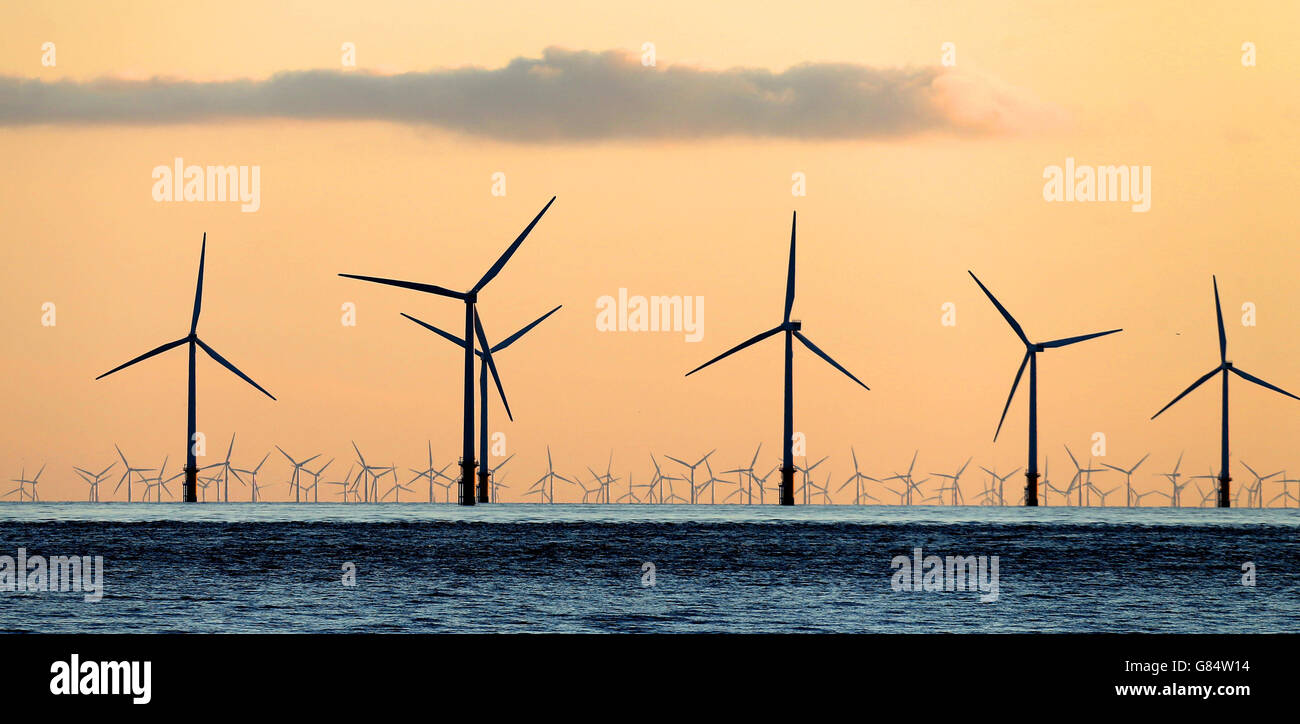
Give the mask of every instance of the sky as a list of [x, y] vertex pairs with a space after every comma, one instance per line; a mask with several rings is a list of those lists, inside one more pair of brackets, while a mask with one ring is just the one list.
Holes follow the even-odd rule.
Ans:
[[[201, 337], [277, 397], [274, 403], [206, 358], [198, 363], [198, 428], [209, 440], [202, 466], [219, 460], [235, 432], [234, 465], [250, 468], [277, 444], [297, 457], [337, 458], [322, 480], [346, 473], [354, 440], [372, 463], [421, 468], [428, 440], [439, 468], [460, 456], [461, 358], [452, 345], [400, 317], [402, 311], [459, 332], [464, 308], [457, 301], [338, 278], [340, 271], [469, 288], [553, 195], [558, 199], [479, 302], [486, 330], [499, 339], [557, 305], [564, 308], [497, 358], [515, 421], [493, 399], [491, 431], [504, 433], [504, 500], [516, 500], [544, 471], [548, 445], [558, 473], [587, 478], [613, 454], [614, 492], [649, 479], [649, 453], [695, 459], [714, 448], [715, 471], [746, 464], [761, 442], [760, 473], [777, 465], [781, 430], [781, 341], [771, 339], [686, 379], [683, 373], [780, 320], [792, 211], [798, 211], [798, 288], [794, 311], [809, 338], [872, 388], [866, 392], [802, 348], [795, 350], [795, 427], [836, 487], [852, 473], [851, 446], [869, 476], [900, 472], [918, 449], [918, 477], [972, 463], [1007, 472], [1025, 464], [1027, 390], [1022, 383], [996, 444], [993, 434], [1024, 348], [966, 272], [972, 269], [1037, 341], [1120, 327], [1124, 332], [1039, 356], [1039, 445], [1055, 485], [1073, 473], [1063, 445], [1085, 459], [1104, 434], [1104, 462], [1127, 468], [1149, 453], [1133, 484], [1154, 490], [1182, 452], [1184, 473], [1205, 474], [1218, 468], [1218, 387], [1202, 387], [1153, 422], [1149, 417], [1218, 361], [1211, 275], [1218, 275], [1231, 358], [1242, 369], [1300, 395], [1297, 215], [1300, 7], [1290, 2], [1124, 3], [818, 3], [760, 7], [741, 2], [577, 3], [226, 2], [217, 7], [53, 1], [0, 7], [0, 212], [6, 239], [0, 247], [0, 331], [7, 342], [0, 470], [6, 480], [44, 465], [42, 499], [85, 499], [72, 466], [103, 469], [120, 446], [135, 466], [183, 465], [186, 354], [179, 349], [96, 382], [95, 376], [187, 331], [202, 235], [209, 241]], [[1233, 380], [1233, 477], [1299, 467], [1300, 402]], [[246, 213], [236, 201], [155, 201], [155, 167], [188, 164], [258, 167], [258, 209]], [[1150, 209], [1123, 202], [1046, 202], [1044, 171], [1066, 165], [1150, 167]], [[600, 298], [628, 294], [703, 297], [703, 334], [598, 330]], [[283, 500], [290, 466], [276, 453], [260, 477]], [[578, 487], [557, 486], [556, 501], [579, 499]], [[344, 304], [356, 305], [356, 326], [343, 325]], [[967, 472], [968, 499], [985, 476]]]

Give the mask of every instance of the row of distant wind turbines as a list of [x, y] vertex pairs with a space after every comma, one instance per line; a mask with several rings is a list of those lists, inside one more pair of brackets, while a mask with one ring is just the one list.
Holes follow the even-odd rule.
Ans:
[[[612, 451], [603, 474], [587, 466], [590, 479], [556, 473], [549, 446], [547, 450], [547, 471], [521, 495], [545, 503], [555, 503], [554, 484], [558, 481], [579, 489], [582, 503], [679, 504], [767, 504], [767, 493], [780, 491], [767, 483], [781, 463], [758, 475], [760, 444], [748, 464], [715, 473], [712, 463], [716, 448], [694, 462], [672, 456], [663, 456], [681, 468], [676, 474], [665, 473], [654, 453], [649, 456], [654, 471], [647, 483], [636, 483], [629, 474], [621, 496], [614, 497], [615, 484], [624, 479], [614, 475]], [[830, 455], [795, 466], [803, 478], [795, 492], [804, 504], [837, 505], [845, 489], [851, 489], [853, 505], [1009, 505], [1004, 483], [1021, 470], [999, 475], [996, 469], [978, 466], [987, 476], [980, 490], [968, 498], [960, 483], [974, 458], [951, 473], [935, 472], [917, 481], [914, 473], [919, 452], [914, 454], [906, 470], [876, 478], [861, 471], [855, 449], [850, 448], [854, 471], [835, 488], [829, 469], [820, 483], [815, 472], [830, 459]], [[1189, 476], [1181, 472], [1182, 454], [1170, 472], [1153, 474], [1169, 482], [1169, 493], [1161, 490], [1135, 491], [1132, 479], [1149, 455], [1128, 468], [1105, 463], [1099, 469], [1090, 458], [1085, 466], [1065, 447], [1075, 470], [1068, 484], [1058, 488], [1044, 472], [1041, 503], [1048, 506], [1051, 493], [1059, 496], [1057, 506], [1107, 506], [1108, 497], [1123, 488], [1125, 507], [1141, 506], [1147, 496], [1164, 496], [1168, 507], [1183, 507], [1182, 492], [1193, 481], [1218, 478], [1215, 474]], [[392, 502], [424, 502], [415, 486], [427, 482], [427, 503], [450, 502], [455, 479], [445, 473], [453, 464], [435, 465], [430, 441], [424, 468], [407, 468], [414, 475], [403, 483], [397, 465], [372, 465], [353, 441], [356, 460], [341, 479], [323, 482], [337, 488], [337, 500], [347, 503]], [[201, 467], [198, 478], [201, 500], [208, 501], [208, 490], [213, 487], [213, 501], [229, 502], [231, 477], [247, 490], [249, 502], [267, 501], [264, 489], [277, 484], [258, 480], [271, 451], [250, 469], [232, 464], [234, 435], [223, 460]], [[167, 477], [167, 459], [157, 468], [135, 467], [115, 445], [123, 469], [111, 494], [135, 502], [134, 489], [142, 489], [141, 503], [176, 498], [167, 486], [182, 476], [183, 472]], [[1263, 476], [1247, 463], [1241, 462], [1255, 480], [1237, 488], [1236, 505], [1245, 491], [1247, 507], [1300, 506], [1300, 497], [1288, 487], [1300, 479], [1286, 478], [1283, 470]], [[298, 460], [278, 445], [274, 447], [289, 465], [287, 500], [320, 503], [321, 477], [336, 459], [309, 467], [321, 454]], [[74, 470], [86, 482], [89, 502], [102, 502], [99, 486], [110, 481], [118, 462], [114, 461], [98, 472], [74, 465]], [[23, 472], [6, 496], [18, 495], [19, 501], [39, 501], [38, 487], [44, 466], [29, 480]], [[500, 490], [510, 488], [497, 473], [515, 457], [511, 455], [490, 468], [490, 501], [498, 503]], [[1216, 503], [1217, 488], [1205, 490], [1198, 481], [1195, 508]], [[1122, 475], [1124, 484], [1100, 489], [1094, 475]], [[1281, 484], [1280, 493], [1265, 502], [1264, 482]], [[928, 491], [921, 487], [938, 477], [938, 487]], [[719, 497], [718, 486], [735, 486]], [[440, 502], [434, 488], [442, 488], [443, 498]], [[679, 493], [677, 483], [684, 485], [687, 495]], [[897, 497], [896, 503], [885, 499], [886, 493]], [[380, 494], [380, 485], [386, 481], [387, 490]]]
[[[477, 311], [478, 296], [499, 273], [554, 202], [553, 196], [476, 284], [465, 292], [435, 285], [381, 277], [345, 274], [341, 277], [413, 290], [464, 302], [465, 331], [461, 338], [406, 314], [402, 315], [462, 348], [464, 356], [464, 395], [460, 487], [460, 504], [490, 503], [487, 446], [487, 375], [489, 371], [508, 417], [513, 419], [493, 357], [558, 309], [552, 310], [495, 346], [490, 344]], [[688, 376], [767, 338], [782, 333], [784, 341], [783, 455], [778, 499], [783, 506], [795, 504], [793, 438], [793, 344], [795, 340], [863, 388], [870, 388], [802, 334], [802, 321], [791, 319], [795, 290], [795, 263], [796, 215], [792, 216], [789, 258], [783, 319], [776, 327], [749, 338], [689, 372]], [[1039, 483], [1037, 441], [1037, 355], [1042, 352], [1121, 332], [1117, 329], [1041, 342], [1031, 342], [1022, 327], [973, 272], [969, 273], [1026, 347], [994, 437], [995, 442], [1025, 370], [1029, 367], [1028, 450], [1024, 506], [1039, 505]], [[201, 308], [206, 238], [204, 233], [192, 320], [188, 335], [155, 348], [95, 378], [101, 378], [176, 347], [187, 345], [189, 355], [187, 448], [184, 489], [185, 502], [198, 502], [197, 479], [199, 470], [191, 443], [196, 437], [195, 359], [198, 348], [274, 401], [273, 396], [200, 339], [196, 332]], [[1213, 280], [1221, 362], [1152, 416], [1152, 420], [1192, 391], [1218, 374], [1222, 380], [1221, 454], [1217, 491], [1218, 507], [1231, 506], [1228, 455], [1229, 426], [1228, 385], [1230, 374], [1300, 401], [1300, 398], [1236, 367], [1226, 358], [1227, 343], [1216, 280]], [[480, 398], [478, 483], [475, 487], [474, 365], [477, 356], [480, 367], [478, 385]]]

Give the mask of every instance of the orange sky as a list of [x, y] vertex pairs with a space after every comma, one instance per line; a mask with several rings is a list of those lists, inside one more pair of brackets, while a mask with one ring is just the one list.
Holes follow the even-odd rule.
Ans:
[[[781, 343], [773, 339], [686, 380], [682, 373], [779, 320], [791, 210], [800, 212], [796, 314], [809, 337], [873, 388], [866, 393], [802, 349], [795, 352], [795, 426], [838, 484], [851, 472], [851, 443], [869, 475], [893, 473], [920, 447], [919, 471], [946, 471], [966, 460], [1005, 470], [1024, 465], [1025, 389], [1020, 390], [998, 443], [990, 440], [1023, 349], [967, 275], [972, 268], [1037, 340], [1124, 326], [1125, 333], [1040, 357], [1040, 443], [1055, 483], [1069, 481], [1062, 442], [1086, 456], [1093, 432], [1107, 435], [1109, 463], [1125, 466], [1152, 452], [1134, 483], [1147, 490], [1185, 449], [1184, 471], [1201, 475], [1217, 464], [1218, 394], [1202, 389], [1152, 423], [1148, 417], [1216, 362], [1210, 274], [1222, 290], [1231, 358], [1244, 369], [1300, 395], [1297, 223], [1300, 7], [1286, 2], [1185, 4], [831, 3], [759, 9], [749, 3], [555, 4], [295, 3], [227, 3], [199, 10], [162, 3], [53, 2], [0, 8], [0, 77], [54, 81], [104, 78], [262, 79], [284, 70], [339, 69], [340, 43], [356, 43], [359, 70], [390, 73], [470, 66], [496, 68], [551, 47], [638, 52], [653, 41], [660, 66], [784, 68], [810, 61], [876, 67], [937, 66], [942, 42], [956, 43], [958, 69], [1016, 89], [1068, 120], [1019, 132], [983, 135], [933, 133], [826, 140], [740, 137], [517, 143], [394, 121], [242, 119], [167, 125], [0, 125], [2, 250], [0, 331], [7, 343], [0, 469], [6, 479], [48, 463], [40, 491], [47, 500], [85, 497], [71, 466], [104, 467], [116, 441], [138, 465], [183, 464], [185, 354], [180, 349], [96, 383], [93, 376], [186, 332], [201, 234], [209, 239], [202, 337], [280, 399], [272, 403], [207, 359], [199, 363], [199, 429], [209, 435], [209, 464], [236, 430], [236, 464], [250, 467], [277, 443], [297, 456], [339, 456], [327, 479], [346, 471], [353, 438], [373, 461], [415, 468], [430, 437], [440, 465], [459, 456], [460, 360], [452, 346], [398, 317], [403, 311], [455, 330], [463, 312], [458, 302], [338, 279], [338, 271], [389, 276], [468, 288], [553, 194], [558, 200], [480, 303], [485, 325], [497, 339], [559, 303], [565, 308], [498, 359], [517, 422], [494, 407], [492, 430], [507, 433], [509, 501], [543, 472], [547, 443], [563, 475], [602, 465], [612, 448], [616, 475], [648, 479], [648, 451], [695, 459], [715, 446], [720, 470], [747, 460], [761, 441], [768, 469], [780, 451]], [[1233, 380], [1233, 457], [1267, 469], [1299, 468], [1300, 403]], [[1082, 163], [1151, 165], [1154, 197], [1149, 213], [1132, 213], [1126, 204], [1045, 204], [1042, 171], [1070, 156]], [[259, 164], [262, 209], [246, 215], [233, 204], [153, 202], [150, 170], [179, 156], [198, 164]], [[678, 333], [598, 333], [595, 300], [623, 287], [632, 293], [704, 296], [704, 339], [690, 344]], [[41, 67], [41, 43], [56, 42], [58, 67]], [[808, 197], [791, 196], [791, 173], [807, 174]], [[41, 303], [57, 304], [57, 327], [41, 326]], [[358, 305], [358, 326], [340, 325], [342, 303]], [[1240, 325], [1242, 303], [1257, 305], [1258, 326]], [[1243, 68], [1241, 44], [1258, 46], [1258, 66]], [[957, 305], [957, 326], [940, 326], [943, 303]], [[287, 479], [287, 466], [272, 460], [263, 480]], [[507, 175], [507, 196], [490, 195], [495, 171]]]

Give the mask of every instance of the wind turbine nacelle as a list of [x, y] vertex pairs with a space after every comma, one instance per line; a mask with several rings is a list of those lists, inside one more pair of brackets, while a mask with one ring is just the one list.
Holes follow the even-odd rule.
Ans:
[[791, 331], [800, 331], [802, 328], [802, 321], [795, 319], [789, 322], [789, 327]]

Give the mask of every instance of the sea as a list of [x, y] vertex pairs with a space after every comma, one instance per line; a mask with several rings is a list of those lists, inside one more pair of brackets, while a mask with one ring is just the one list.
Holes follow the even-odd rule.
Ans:
[[[479, 632], [908, 633], [1091, 632], [1243, 633], [1300, 631], [1300, 509], [1252, 509], [1043, 507], [491, 504], [472, 507], [414, 503], [6, 503], [0, 503], [0, 590], [0, 619], [0, 631], [78, 633], [199, 632]], [[80, 590], [16, 590], [20, 548], [31, 580], [31, 557], [78, 556], [101, 561], [98, 600]], [[4, 558], [12, 559], [7, 587]]]

